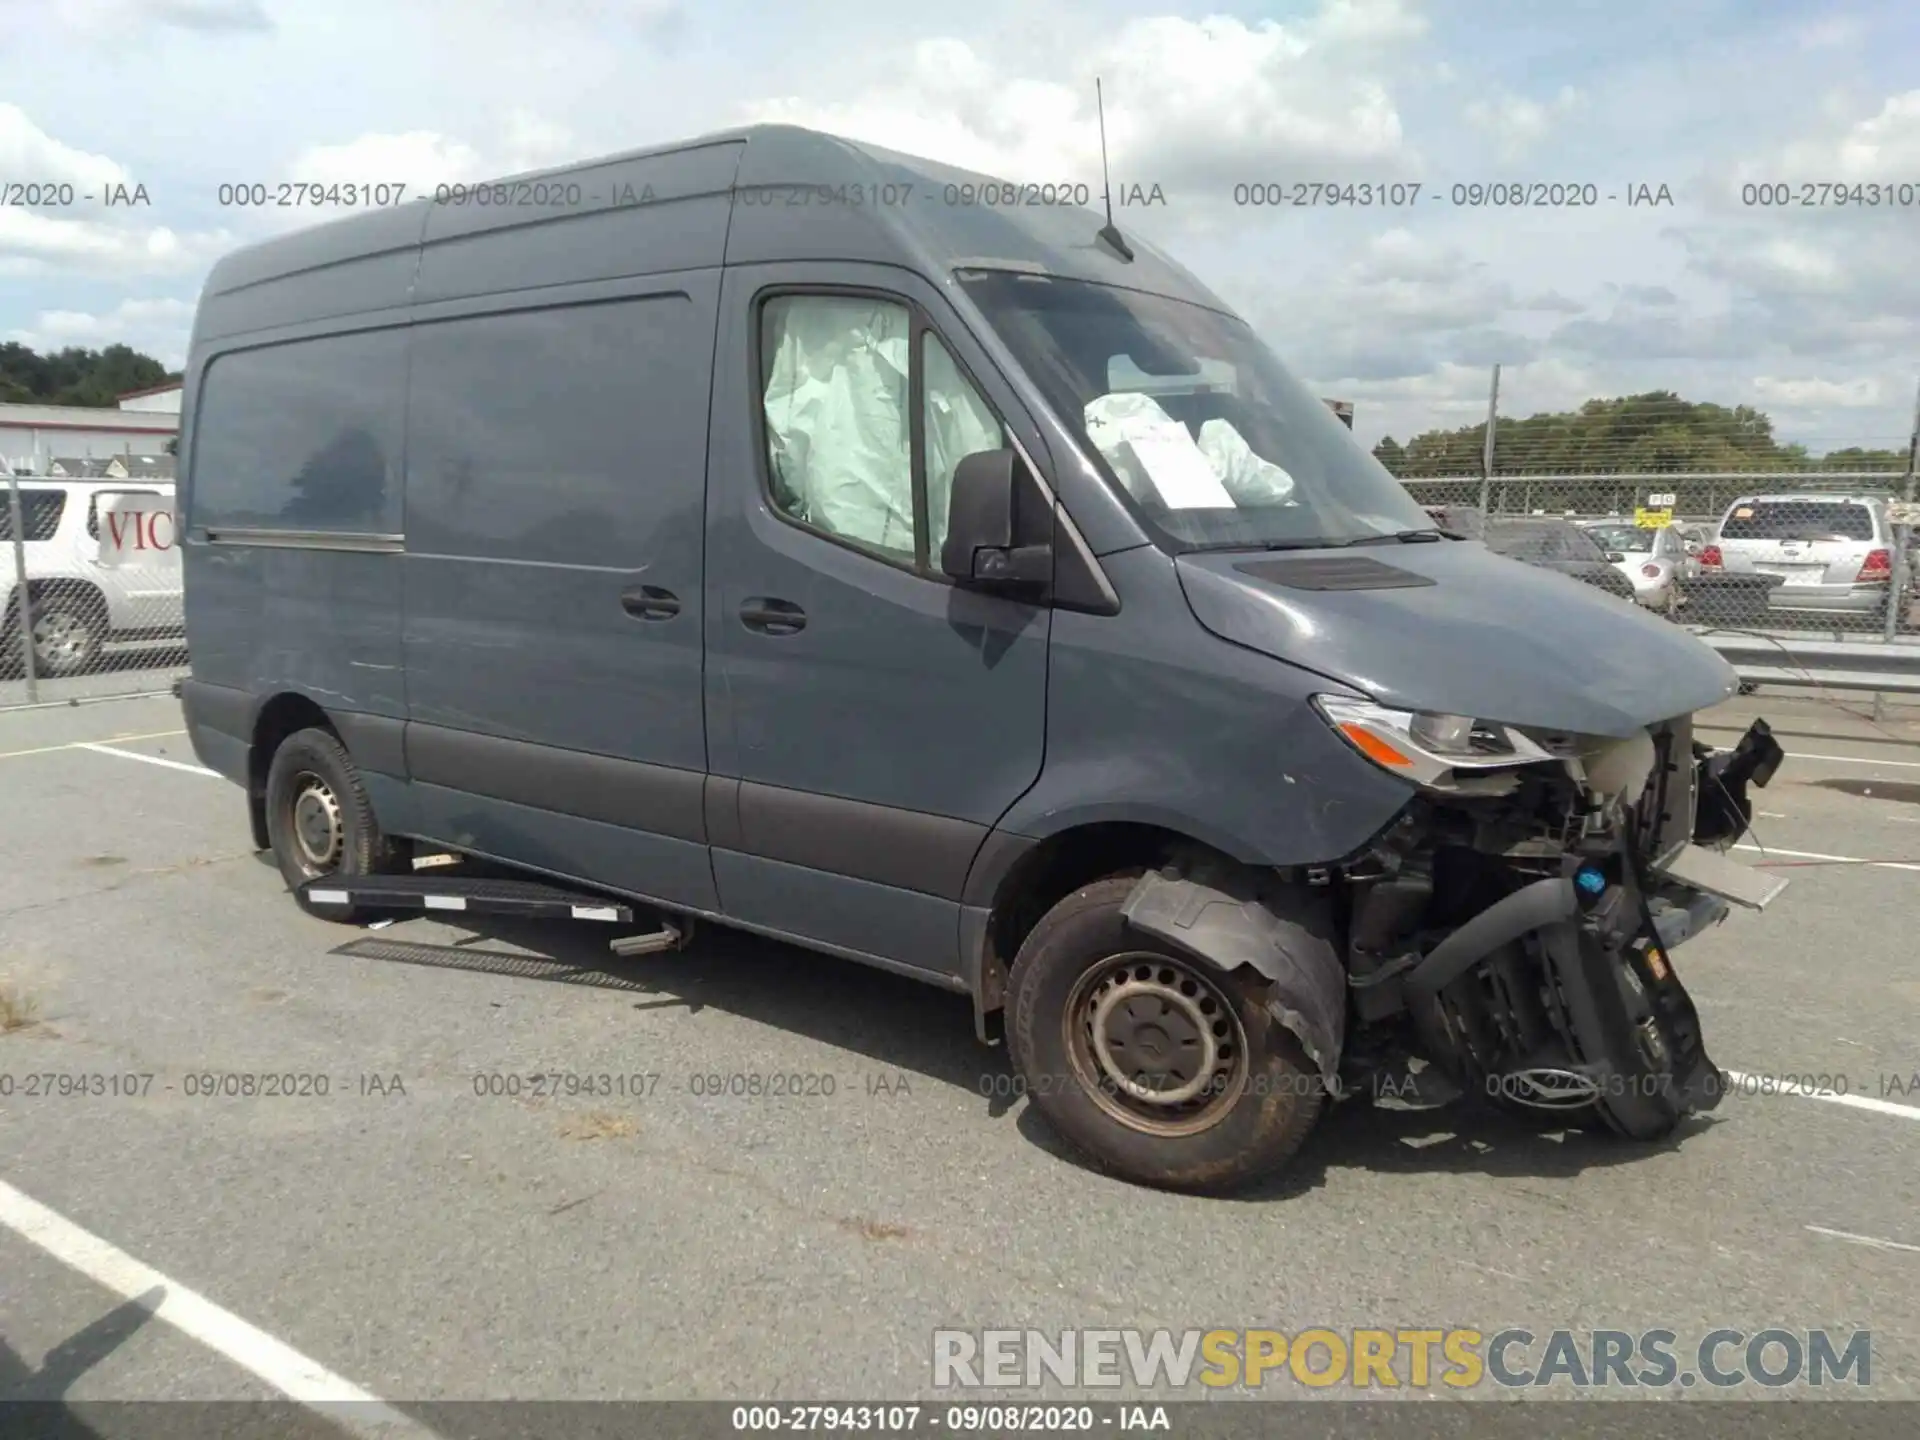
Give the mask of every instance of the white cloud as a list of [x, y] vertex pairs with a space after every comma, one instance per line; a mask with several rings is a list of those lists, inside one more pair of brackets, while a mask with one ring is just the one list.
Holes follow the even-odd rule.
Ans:
[[1848, 16], [1832, 16], [1811, 22], [1800, 28], [1794, 36], [1800, 47], [1811, 50], [1848, 47], [1857, 43], [1865, 36], [1865, 28], [1857, 18]]
[[[500, 176], [680, 138], [744, 118], [793, 120], [1010, 178], [1099, 182], [1093, 80], [1103, 81], [1114, 181], [1163, 186], [1172, 204], [1120, 217], [1187, 263], [1331, 394], [1353, 393], [1362, 430], [1389, 414], [1397, 434], [1478, 419], [1492, 360], [1503, 363], [1503, 410], [1649, 390], [1767, 405], [1789, 427], [1905, 429], [1920, 346], [1920, 267], [1913, 259], [1919, 209], [1745, 208], [1737, 187], [1761, 179], [1920, 182], [1920, 91], [1898, 63], [1910, 22], [1896, 0], [1850, 0], [1839, 15], [1752, 16], [1730, 33], [1707, 18], [1722, 7], [1679, 7], [1656, 45], [1618, 43], [1593, 7], [1551, 7], [1536, 18], [1490, 0], [1299, 0], [1276, 22], [1179, 4], [1097, 0], [1056, 7], [992, 0], [934, 14], [868, 0], [747, 11], [745, 0], [378, 0], [0, 0], [0, 55], [9, 77], [0, 111], [0, 177], [147, 184], [152, 208], [0, 211], [0, 330], [135, 323], [121, 296], [186, 295], [218, 252], [328, 212], [215, 206], [220, 183], [277, 179], [432, 184]], [[1496, 211], [1448, 204], [1451, 182], [1503, 178], [1672, 182], [1680, 210]], [[1236, 182], [1380, 179], [1422, 181], [1421, 204], [1410, 210], [1233, 208]], [[113, 105], [76, 106], [76, 75]]]
[[61, 0], [57, 8], [59, 21], [84, 34], [101, 40], [151, 27], [175, 27], [182, 30], [212, 34], [227, 32], [269, 32], [275, 27], [261, 0]]
[[1586, 98], [1576, 89], [1567, 85], [1550, 101], [1541, 101], [1510, 93], [1475, 100], [1469, 103], [1465, 112], [1469, 122], [1492, 139], [1499, 159], [1506, 161], [1518, 160], [1533, 152], [1550, 133], [1556, 121], [1582, 108]]
[[236, 237], [227, 231], [180, 233], [168, 227], [110, 223], [73, 217], [61, 212], [39, 212], [12, 207], [0, 208], [0, 261], [15, 275], [56, 275], [63, 272], [99, 276], [126, 277], [191, 273], [236, 244]]
[[132, 181], [128, 170], [106, 156], [88, 153], [54, 139], [18, 105], [0, 102], [0, 176], [17, 183], [70, 184], [78, 191], [97, 191], [103, 186]]
[[64, 272], [119, 276], [182, 273], [202, 264], [233, 242], [227, 232], [181, 233], [170, 227], [151, 224], [151, 206], [104, 206], [100, 200], [112, 187], [133, 184], [128, 168], [104, 155], [87, 152], [54, 139], [19, 106], [0, 103], [0, 178], [61, 193], [60, 187], [71, 187], [72, 203], [36, 205], [10, 204], [0, 208], [0, 274], [19, 276], [55, 275]]
[[1343, 176], [1401, 170], [1415, 161], [1389, 87], [1386, 60], [1399, 45], [1421, 33], [1422, 20], [1398, 0], [1336, 0], [1308, 21], [1285, 24], [1217, 16], [1196, 20], [1167, 16], [1130, 20], [1062, 65], [1059, 55], [996, 55], [952, 37], [922, 41], [899, 61], [899, 77], [844, 100], [788, 95], [743, 106], [745, 119], [803, 124], [1012, 179], [1099, 181], [1099, 149], [1094, 80], [1101, 79], [1106, 97], [1106, 123], [1115, 179], [1224, 196], [1234, 183], [1305, 167]]
[[[1742, 187], [1750, 183], [1782, 182], [1795, 186], [1803, 184], [1907, 183], [1910, 191], [1920, 184], [1920, 88], [1887, 97], [1873, 114], [1860, 116], [1858, 95], [1836, 96], [1836, 108], [1845, 107], [1827, 133], [1800, 139], [1733, 165], [1723, 188], [1727, 197], [1739, 204]], [[1835, 203], [1830, 198], [1817, 206], [1794, 206], [1790, 209], [1833, 209]], [[1917, 210], [1911, 194], [1904, 210], [1911, 217]]]
[[1888, 392], [1889, 388], [1876, 377], [1868, 377], [1842, 382], [1816, 378], [1793, 379], [1770, 376], [1757, 376], [1753, 382], [1754, 393], [1761, 403], [1795, 407], [1859, 409], [1881, 406], [1893, 398]]
[[408, 185], [409, 191], [431, 190], [436, 183], [469, 182], [487, 177], [485, 164], [479, 152], [469, 145], [436, 132], [412, 131], [403, 133], [365, 134], [347, 142], [310, 147], [297, 155], [287, 167], [286, 178], [291, 181], [327, 185], [361, 182]]
[[110, 311], [98, 314], [72, 310], [42, 310], [27, 326], [9, 331], [6, 338], [44, 351], [73, 346], [97, 349], [116, 344], [128, 344], [153, 356], [172, 369], [183, 364], [186, 334], [194, 311], [190, 302], [171, 298], [125, 299]]
[[[421, 130], [393, 133], [368, 133], [342, 143], [310, 146], [293, 157], [281, 178], [292, 183], [323, 187], [370, 186], [404, 186], [405, 200], [431, 195], [439, 185], [480, 182], [555, 165], [579, 156], [579, 146], [566, 126], [523, 109], [513, 109], [497, 122], [490, 143], [479, 145], [435, 131]], [[343, 200], [337, 203], [257, 206], [243, 212], [250, 229], [263, 232], [295, 230], [366, 208]]]

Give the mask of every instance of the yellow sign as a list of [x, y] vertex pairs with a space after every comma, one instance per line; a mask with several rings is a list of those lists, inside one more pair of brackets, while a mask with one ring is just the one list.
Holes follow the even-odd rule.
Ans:
[[1673, 513], [1671, 509], [1655, 509], [1637, 508], [1635, 512], [1635, 526], [1642, 528], [1653, 528], [1657, 529], [1670, 527], [1673, 521]]

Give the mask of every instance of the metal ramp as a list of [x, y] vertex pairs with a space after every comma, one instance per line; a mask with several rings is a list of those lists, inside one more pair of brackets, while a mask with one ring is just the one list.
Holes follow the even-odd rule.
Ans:
[[[389, 911], [418, 910], [422, 915], [481, 914], [536, 920], [580, 920], [629, 925], [635, 922], [634, 908], [622, 902], [537, 881], [430, 873], [426, 874], [326, 877], [306, 882], [298, 890], [303, 901], [321, 915], [333, 908], [345, 912], [353, 908]], [[658, 932], [614, 938], [608, 947], [618, 954], [628, 956], [680, 948], [691, 934], [691, 925], [662, 922]]]

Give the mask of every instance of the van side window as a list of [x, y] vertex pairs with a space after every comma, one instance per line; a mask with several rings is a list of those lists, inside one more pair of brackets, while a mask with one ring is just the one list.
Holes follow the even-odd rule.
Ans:
[[407, 393], [407, 334], [397, 328], [332, 335], [231, 351], [212, 360], [202, 379], [190, 492], [191, 524], [397, 534], [401, 529], [400, 440]]
[[910, 560], [916, 556], [908, 392], [911, 318], [905, 305], [864, 297], [790, 294], [769, 299], [762, 309], [763, 406], [766, 419], [769, 471], [774, 503], [792, 519], [859, 545]]
[[948, 529], [952, 478], [959, 461], [969, 454], [1006, 448], [1007, 440], [1003, 426], [938, 337], [929, 330], [922, 335], [925, 465], [928, 501], [929, 554], [939, 555]]

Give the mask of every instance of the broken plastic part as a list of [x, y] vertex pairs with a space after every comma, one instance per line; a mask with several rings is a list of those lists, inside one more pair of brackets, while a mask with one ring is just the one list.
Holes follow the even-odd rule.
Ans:
[[1340, 1095], [1339, 1066], [1344, 1041], [1347, 1000], [1345, 971], [1331, 940], [1331, 921], [1320, 898], [1295, 887], [1257, 885], [1253, 873], [1222, 864], [1202, 865], [1186, 877], [1175, 871], [1143, 875], [1121, 910], [1131, 926], [1229, 973], [1243, 965], [1252, 968], [1274, 986], [1267, 1007], [1278, 1023], [1295, 1036], [1333, 1095]]

